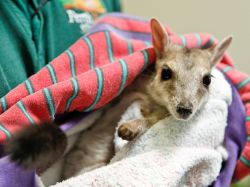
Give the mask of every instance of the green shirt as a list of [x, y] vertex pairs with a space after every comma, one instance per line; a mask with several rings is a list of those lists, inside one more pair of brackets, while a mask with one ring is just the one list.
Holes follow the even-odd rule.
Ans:
[[0, 0], [0, 85], [0, 97], [3, 96], [16, 86], [35, 73], [65, 50], [86, 32], [97, 16], [103, 13], [113, 11], [120, 11], [120, 5], [119, 0]]

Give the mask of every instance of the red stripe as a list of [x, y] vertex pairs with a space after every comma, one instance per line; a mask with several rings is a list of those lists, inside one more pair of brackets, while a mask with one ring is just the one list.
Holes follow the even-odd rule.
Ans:
[[54, 60], [53, 60], [51, 64], [53, 65], [56, 75], [58, 83], [59, 82], [69, 79], [70, 77], [71, 79], [72, 74], [71, 76], [70, 64], [70, 60], [67, 54], [65, 52], [63, 53]]
[[249, 117], [250, 115], [250, 110], [249, 112], [250, 106], [250, 102], [247, 102], [245, 105], [245, 106], [247, 110], [247, 112], [246, 112]]
[[221, 63], [226, 64], [230, 66], [234, 67], [234, 64], [232, 58], [227, 54], [229, 53], [225, 53], [225, 56], [224, 54], [222, 61], [221, 59]]
[[70, 47], [70, 51], [74, 54], [75, 63], [76, 67], [76, 75], [78, 75], [89, 70], [90, 68], [88, 61], [89, 63], [88, 51], [88, 47], [86, 43], [85, 43], [83, 39], [79, 39], [77, 42]]
[[[41, 89], [49, 86], [52, 85], [52, 81], [49, 73], [46, 67], [44, 68], [43, 68], [38, 72], [34, 75], [29, 78], [35, 92]], [[6, 96], [7, 106], [10, 107], [17, 103], [19, 100], [29, 95], [29, 94], [26, 87], [24, 83], [22, 83], [15, 88], [10, 91]], [[0, 113], [2, 113], [2, 108], [0, 108]]]
[[104, 31], [99, 33], [94, 34], [96, 35], [90, 35], [89, 38], [94, 46], [95, 46], [93, 50], [94, 50], [94, 63], [95, 67], [99, 67], [106, 64], [110, 63], [108, 53], [107, 41], [106, 40]]
[[79, 90], [80, 90], [78, 95], [73, 101], [69, 110], [71, 111], [76, 110], [81, 111], [85, 108], [86, 108], [92, 104], [95, 98], [97, 91], [97, 80], [96, 73], [92, 70], [78, 76]]
[[[1, 122], [10, 133], [13, 134], [15, 133], [22, 128], [25, 127], [29, 126], [29, 122], [28, 120], [22, 112], [17, 105], [14, 106], [8, 109], [8, 112], [6, 112], [1, 115], [0, 116], [0, 120]], [[1, 136], [0, 139], [0, 143], [2, 143], [4, 142], [6, 138], [5, 136]]]
[[245, 102], [249, 100], [250, 100], [250, 92], [249, 92], [242, 94], [242, 98], [241, 96], [243, 102]]
[[[62, 114], [65, 112], [66, 106], [68, 100], [72, 95], [73, 91], [73, 87], [70, 79], [65, 81], [64, 81], [50, 87], [51, 94], [53, 99], [53, 101], [55, 104], [55, 110], [57, 115]], [[49, 113], [48, 113], [45, 115], [49, 115]]]
[[[24, 98], [23, 101], [24, 104], [26, 109], [31, 116], [33, 120], [34, 120], [36, 124], [39, 124], [41, 122], [46, 121], [50, 121], [50, 114], [48, 110], [47, 103], [46, 99], [45, 98], [43, 92], [42, 94], [42, 90], [40, 90], [32, 95], [32, 96]], [[18, 118], [16, 119], [15, 117], [15, 120], [18, 120]], [[38, 102], [39, 104], [39, 105], [37, 104]]]
[[[240, 88], [239, 92], [243, 94], [249, 92], [250, 92], [250, 83], [247, 84], [243, 86], [245, 87]], [[242, 79], [244, 80], [247, 78]]]
[[242, 153], [242, 157], [243, 156], [249, 160], [250, 156], [250, 142], [246, 142], [245, 148]]
[[[250, 122], [248, 120], [246, 123], [246, 132], [250, 137]], [[246, 145], [248, 146], [245, 146], [245, 148], [249, 148], [248, 147], [250, 148], [250, 145]], [[250, 161], [250, 156], [249, 159]], [[244, 150], [245, 150], [245, 149], [244, 148]]]
[[153, 48], [149, 48], [148, 50], [147, 48], [147, 51], [149, 59], [149, 64], [151, 64], [155, 62], [156, 58], [156, 54], [154, 49]]
[[2, 131], [0, 131], [0, 144], [6, 143], [5, 142], [6, 136], [4, 132]]
[[170, 40], [174, 43], [178, 45], [182, 45], [182, 41], [178, 35], [172, 35], [170, 38]]
[[133, 82], [136, 77], [135, 75], [139, 75], [140, 74], [142, 69], [144, 66], [144, 58], [142, 53], [140, 52], [135, 52], [133, 55], [129, 56], [128, 57], [124, 59], [127, 63], [128, 73], [129, 71], [127, 79], [125, 86], [125, 87]]
[[228, 65], [223, 63], [219, 63], [215, 65], [217, 66], [216, 67], [220, 70], [222, 71], [224, 68], [228, 67]]
[[197, 40], [195, 36], [196, 35], [184, 35], [185, 38], [187, 43], [186, 47], [189, 48], [197, 48]]
[[[128, 49], [126, 40], [123, 39], [115, 34], [111, 33], [110, 32], [110, 36], [112, 39], [113, 49], [113, 53], [116, 59], [118, 59], [123, 58], [123, 57], [128, 55]], [[128, 40], [131, 41], [133, 40]]]
[[134, 52], [137, 51], [141, 51], [141, 50], [146, 48], [145, 43], [138, 40], [136, 40], [130, 39], [132, 40], [128, 40], [132, 42], [131, 44], [134, 51]]
[[[118, 62], [114, 62], [113, 64], [110, 64], [103, 67], [102, 70], [104, 79], [103, 89], [100, 101], [97, 103], [96, 108], [98, 108], [102, 106], [111, 101], [117, 94], [119, 90], [121, 81], [122, 80], [121, 77], [122, 73], [121, 68]], [[111, 88], [113, 89], [110, 89]]]
[[[212, 35], [207, 33], [200, 33], [201, 41], [202, 39], [201, 46], [205, 46], [203, 45], [207, 44], [207, 42], [211, 40]], [[217, 42], [216, 38], [214, 42], [217, 43], [218, 41]]]
[[30, 77], [30, 81], [33, 87], [35, 92], [43, 88], [45, 88], [53, 84], [50, 74], [47, 68], [42, 68], [40, 71], [33, 76]]
[[231, 80], [234, 85], [238, 85], [241, 81], [245, 79], [245, 77], [242, 73], [237, 71], [236, 69], [232, 69], [232, 70], [225, 73], [226, 76]]
[[[237, 163], [237, 166], [235, 172], [235, 177], [239, 179], [243, 178], [244, 177], [250, 173], [250, 167], [247, 167], [243, 162], [239, 160]], [[250, 160], [250, 143], [248, 142], [247, 142], [245, 147], [242, 153], [242, 156], [246, 158], [248, 160]]]
[[[29, 94], [24, 83], [22, 83], [12, 90], [6, 95], [6, 99], [8, 108], [9, 108], [18, 102], [20, 99], [25, 97], [29, 95]], [[2, 110], [2, 108], [0, 109]], [[2, 111], [0, 112], [2, 113]]]
[[246, 110], [246, 115], [249, 116], [250, 116], [250, 110], [249, 103], [247, 104], [245, 104]]
[[250, 172], [250, 168], [249, 168], [242, 163], [242, 161], [238, 160], [237, 163], [236, 168], [234, 174], [234, 178], [235, 180], [239, 180], [243, 178], [249, 174]]

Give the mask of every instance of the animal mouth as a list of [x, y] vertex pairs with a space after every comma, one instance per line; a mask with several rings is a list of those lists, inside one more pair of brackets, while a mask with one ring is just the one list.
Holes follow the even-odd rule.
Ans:
[[190, 117], [193, 112], [192, 108], [178, 107], [177, 107], [176, 111], [178, 115], [178, 118], [182, 120], [186, 120]]
[[190, 113], [190, 115], [186, 114], [178, 114], [178, 119], [182, 120], [186, 120], [184, 121], [188, 120], [191, 115]]

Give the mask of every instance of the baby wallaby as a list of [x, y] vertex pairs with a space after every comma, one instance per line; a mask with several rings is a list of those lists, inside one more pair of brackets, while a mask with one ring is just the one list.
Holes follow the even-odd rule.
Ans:
[[[188, 120], [192, 118], [208, 99], [209, 93], [209, 87], [212, 77], [211, 70], [221, 58], [231, 42], [232, 37], [228, 37], [217, 45], [207, 49], [189, 49], [172, 43], [160, 22], [153, 18], [150, 23], [152, 31], [153, 46], [157, 54], [157, 58], [156, 63], [147, 69], [124, 93], [124, 95], [117, 105], [113, 106], [106, 115], [105, 114], [92, 131], [85, 134], [78, 140], [78, 144], [75, 147], [67, 156], [64, 168], [63, 177], [66, 178], [81, 173], [81, 171], [86, 172], [96, 167], [95, 163], [99, 163], [98, 167], [107, 164], [114, 154], [108, 150], [104, 151], [106, 146], [113, 143], [114, 135], [114, 129], [125, 110], [135, 101], [139, 103], [141, 108], [141, 113], [143, 114], [143, 118], [126, 121], [119, 125], [118, 134], [122, 139], [128, 140], [132, 140], [138, 135], [144, 132], [161, 119], [171, 116], [178, 120]], [[95, 133], [93, 142], [89, 142]], [[94, 142], [102, 142], [95, 144]], [[92, 167], [88, 164], [91, 163]]]
[[215, 46], [213, 46], [207, 49], [190, 49], [174, 44], [171, 42], [167, 33], [161, 23], [155, 19], [152, 19], [150, 23], [151, 25], [153, 46], [157, 54], [157, 59], [154, 67], [154, 71], [142, 82], [146, 86], [141, 90], [137, 90], [145, 94], [141, 103], [141, 111], [144, 117], [143, 119], [136, 119], [125, 123], [120, 126], [118, 130], [118, 136], [126, 140], [131, 140], [160, 120], [168, 116], [172, 116], [178, 120], [189, 120], [196, 114], [197, 110], [201, 109], [203, 105], [207, 101], [209, 92], [209, 87], [212, 78], [211, 71], [214, 66], [220, 61], [231, 42], [232, 38], [231, 36], [227, 37]]

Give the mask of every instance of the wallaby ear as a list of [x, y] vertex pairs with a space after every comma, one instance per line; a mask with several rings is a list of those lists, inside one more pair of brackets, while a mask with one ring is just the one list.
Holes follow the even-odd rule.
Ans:
[[152, 18], [150, 22], [151, 29], [152, 35], [152, 40], [153, 46], [156, 51], [158, 57], [161, 58], [163, 56], [164, 50], [168, 45], [169, 43], [169, 37], [167, 33], [162, 25], [157, 19], [153, 18]]
[[213, 48], [211, 51], [212, 52], [211, 61], [211, 66], [215, 66], [221, 59], [223, 56], [225, 52], [229, 46], [232, 40], [232, 36], [228, 36], [225, 38], [214, 47]]

